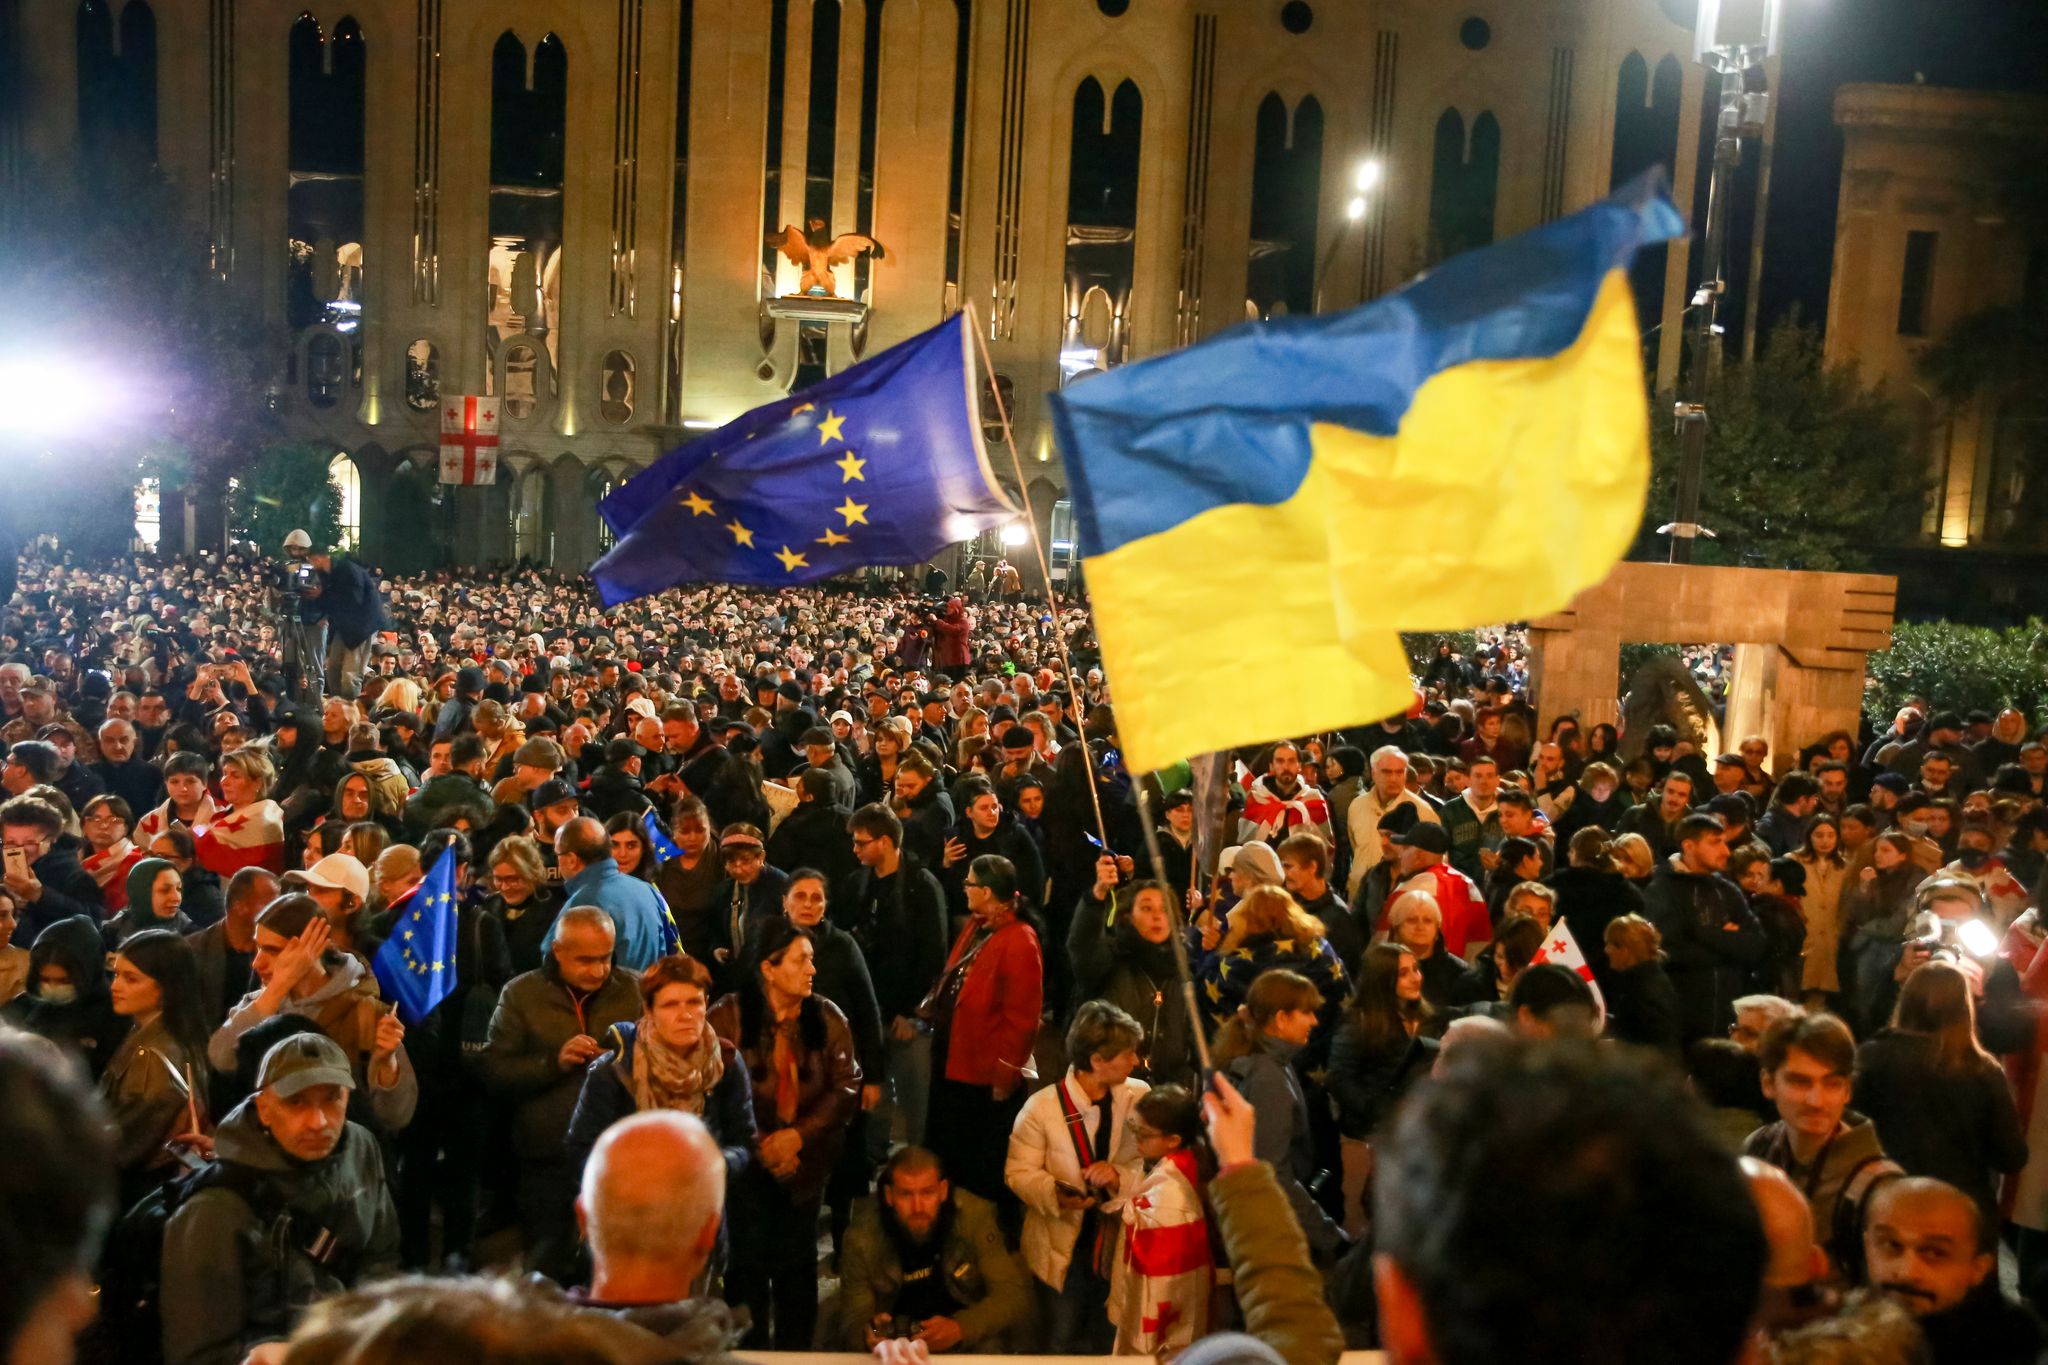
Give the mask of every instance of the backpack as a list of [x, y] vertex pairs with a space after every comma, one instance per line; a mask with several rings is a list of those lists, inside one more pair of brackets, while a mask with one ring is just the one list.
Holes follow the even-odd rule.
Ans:
[[90, 1365], [161, 1365], [163, 1342], [160, 1308], [163, 1246], [168, 1222], [195, 1195], [212, 1187], [230, 1191], [250, 1207], [260, 1224], [273, 1222], [285, 1215], [285, 1201], [275, 1187], [250, 1167], [212, 1161], [199, 1170], [169, 1181], [144, 1195], [113, 1226], [107, 1240], [99, 1275], [99, 1315], [80, 1341], [79, 1358]]

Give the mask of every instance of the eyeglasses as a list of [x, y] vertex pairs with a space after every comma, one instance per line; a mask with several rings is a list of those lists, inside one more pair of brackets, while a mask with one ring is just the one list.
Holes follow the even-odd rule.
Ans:
[[985, 889], [984, 884], [978, 882], [971, 879], [967, 879], [963, 881], [963, 887], [970, 889]]

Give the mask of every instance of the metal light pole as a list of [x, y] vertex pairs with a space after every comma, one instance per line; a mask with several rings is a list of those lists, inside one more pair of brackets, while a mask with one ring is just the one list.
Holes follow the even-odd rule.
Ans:
[[1315, 274], [1313, 308], [1316, 313], [1322, 313], [1323, 282], [1337, 251], [1354, 226], [1362, 222], [1367, 212], [1369, 196], [1378, 188], [1382, 175], [1382, 165], [1377, 159], [1367, 159], [1358, 163], [1354, 173], [1354, 193], [1346, 203], [1344, 224], [1334, 233]]
[[1708, 417], [1707, 396], [1711, 376], [1718, 370], [1720, 326], [1716, 318], [1724, 290], [1723, 261], [1732, 177], [1740, 166], [1742, 139], [1760, 135], [1767, 119], [1768, 94], [1745, 90], [1745, 73], [1760, 69], [1778, 50], [1781, 0], [1753, 0], [1741, 19], [1726, 17], [1724, 0], [1701, 0], [1695, 34], [1695, 58], [1720, 80], [1714, 151], [1710, 168], [1706, 225], [1701, 250], [1701, 284], [1690, 301], [1693, 335], [1688, 367], [1674, 411], [1681, 438], [1676, 512], [1670, 527], [1669, 563], [1691, 563], [1693, 542], [1703, 531], [1698, 522]]

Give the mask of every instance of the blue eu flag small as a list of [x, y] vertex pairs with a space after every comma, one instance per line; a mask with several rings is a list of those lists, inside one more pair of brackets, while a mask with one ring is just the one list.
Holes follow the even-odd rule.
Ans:
[[445, 849], [414, 893], [371, 965], [385, 999], [395, 1004], [401, 1021], [409, 1028], [418, 1026], [457, 987], [458, 900], [455, 853], [452, 845]]
[[[653, 810], [643, 811], [643, 825], [649, 851], [657, 867], [680, 854], [681, 850], [669, 838], [662, 828]], [[664, 896], [661, 951], [664, 957], [680, 952], [680, 933], [672, 908], [668, 906]]]
[[866, 565], [911, 564], [1020, 515], [996, 483], [983, 457], [969, 317], [964, 313], [795, 395], [764, 405], [663, 456], [600, 502], [598, 510], [619, 540], [591, 569], [604, 603], [612, 605], [688, 582], [715, 581], [768, 585], [808, 583]]

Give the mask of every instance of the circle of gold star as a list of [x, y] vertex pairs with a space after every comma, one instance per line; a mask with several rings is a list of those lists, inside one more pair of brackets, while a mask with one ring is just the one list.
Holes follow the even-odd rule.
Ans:
[[869, 505], [856, 503], [849, 495], [837, 510], [845, 519], [847, 525], [858, 524], [867, 524], [866, 515]]
[[753, 532], [736, 519], [724, 526], [733, 536], [737, 544], [751, 548], [753, 544]]
[[775, 557], [782, 562], [786, 572], [794, 573], [799, 567], [808, 567], [806, 556], [800, 553], [792, 552], [788, 546], [784, 545]]
[[834, 463], [842, 472], [842, 483], [857, 481], [865, 481], [863, 472], [866, 461], [859, 458], [849, 449], [841, 459]]
[[850, 543], [850, 537], [839, 532], [828, 528], [825, 534], [816, 541], [829, 547]]
[[821, 438], [821, 446], [835, 441], [844, 441], [843, 426], [846, 419], [828, 409], [827, 416], [817, 425]]
[[683, 501], [683, 505], [689, 508], [694, 516], [698, 516], [712, 514], [714, 504], [693, 490]]

